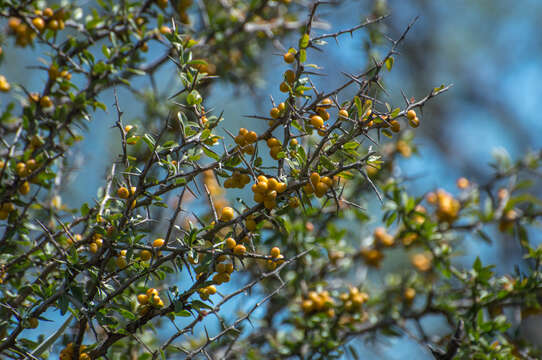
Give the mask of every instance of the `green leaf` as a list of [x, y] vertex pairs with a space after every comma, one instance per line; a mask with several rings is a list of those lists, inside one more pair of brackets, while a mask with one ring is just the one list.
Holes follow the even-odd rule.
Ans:
[[354, 150], [358, 148], [359, 147], [359, 143], [352, 141], [353, 142], [349, 142], [343, 145], [343, 148], [346, 150]]
[[145, 134], [143, 137], [144, 142], [146, 143], [151, 151], [154, 150], [155, 142], [154, 138], [149, 134]]
[[299, 48], [302, 49], [306, 48], [309, 44], [310, 40], [310, 38], [309, 34], [304, 34], [299, 41]]
[[390, 71], [391, 71], [392, 68], [394, 64], [394, 58], [390, 56], [387, 60], [386, 58], [385, 65], [387, 70]]
[[218, 161], [220, 158], [220, 156], [211, 150], [206, 147], [204, 147], [202, 148], [204, 153], [211, 158]]
[[363, 109], [361, 99], [357, 96], [354, 97], [354, 102], [358, 112], [358, 117], [361, 118], [362, 118], [363, 113]]
[[306, 50], [302, 49], [301, 49], [299, 53], [300, 53], [299, 56], [299, 61], [302, 63], [306, 62], [307, 58]]
[[199, 104], [202, 102], [202, 98], [198, 91], [193, 89], [187, 97], [187, 103], [190, 105], [194, 105]]

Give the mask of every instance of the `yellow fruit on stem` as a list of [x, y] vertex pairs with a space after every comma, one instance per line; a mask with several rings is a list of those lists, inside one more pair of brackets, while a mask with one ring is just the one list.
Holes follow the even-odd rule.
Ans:
[[164, 245], [165, 241], [165, 240], [161, 238], [158, 238], [153, 241], [152, 246], [156, 248], [161, 247]]
[[224, 207], [222, 210], [221, 217], [220, 215], [220, 220], [224, 222], [228, 222], [232, 220], [234, 217], [234, 210], [230, 207]]
[[246, 253], [246, 247], [240, 243], [233, 248], [233, 253], [236, 255], [240, 256]]
[[121, 199], [125, 199], [129, 198], [130, 195], [129, 190], [125, 187], [121, 187], [117, 190], [117, 194]]
[[295, 56], [292, 52], [288, 52], [284, 54], [283, 58], [286, 63], [293, 63], [295, 60]]
[[270, 255], [274, 258], [278, 258], [280, 255], [280, 248], [276, 247], [273, 247], [270, 252]]
[[227, 249], [234, 249], [237, 244], [235, 240], [236, 239], [234, 239], [230, 237], [225, 240], [225, 245]]
[[152, 253], [150, 251], [146, 250], [142, 250], [140, 253], [140, 259], [143, 261], [147, 261], [151, 259], [152, 255]]
[[319, 129], [324, 125], [324, 121], [321, 116], [315, 115], [313, 115], [310, 120], [311, 124], [314, 128]]
[[146, 294], [140, 294], [138, 295], [137, 296], [137, 300], [139, 304], [143, 305], [147, 304], [149, 300], [149, 296]]

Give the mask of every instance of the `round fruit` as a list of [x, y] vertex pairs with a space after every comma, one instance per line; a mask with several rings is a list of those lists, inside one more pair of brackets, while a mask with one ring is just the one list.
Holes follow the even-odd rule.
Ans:
[[320, 129], [324, 124], [324, 119], [323, 121], [322, 117], [321, 117], [317, 115], [313, 115], [310, 120], [312, 126], [316, 128], [316, 129]]
[[315, 188], [320, 181], [320, 175], [318, 173], [314, 172], [310, 175], [310, 181]]
[[143, 305], [147, 304], [149, 300], [149, 296], [146, 294], [140, 294], [138, 295], [137, 296], [137, 300], [139, 304]]
[[165, 240], [161, 238], [158, 238], [153, 241], [152, 246], [156, 248], [161, 247], [164, 245], [165, 241]]
[[280, 85], [279, 89], [281, 92], [285, 92], [285, 93], [289, 91], [289, 87], [287, 83], [286, 82], [282, 82]]
[[270, 252], [270, 254], [273, 258], [277, 258], [280, 254], [280, 248], [276, 247], [273, 247]]
[[417, 116], [415, 111], [413, 110], [409, 110], [407, 113], [407, 117], [409, 120], [413, 120]]
[[225, 242], [225, 245], [227, 249], [234, 249], [237, 244], [235, 240], [235, 239], [231, 238], [227, 238]]
[[146, 250], [142, 250], [140, 253], [140, 259], [143, 261], [147, 261], [151, 259], [152, 255], [152, 253], [150, 251]]
[[280, 114], [280, 110], [277, 108], [275, 107], [270, 110], [270, 116], [274, 119], [275, 119], [279, 118]]
[[239, 256], [245, 254], [246, 252], [246, 247], [240, 243], [233, 248], [233, 252], [234, 254]]
[[32, 20], [32, 24], [41, 32], [45, 27], [45, 23], [43, 19], [39, 17], [37, 17]]
[[19, 188], [19, 192], [23, 195], [25, 195], [29, 193], [30, 191], [30, 185], [28, 181], [26, 181], [20, 185]]
[[120, 187], [117, 191], [117, 195], [122, 199], [126, 199], [130, 196], [129, 191], [126, 187]]
[[293, 63], [295, 60], [295, 56], [292, 52], [288, 52], [284, 54], [283, 58], [286, 63]]
[[230, 207], [224, 207], [222, 210], [221, 217], [220, 215], [220, 220], [224, 222], [228, 222], [232, 220], [234, 217], [234, 210]]
[[294, 71], [290, 70], [288, 70], [284, 73], [284, 77], [286, 81], [290, 84], [292, 84], [295, 80], [295, 75]]
[[396, 133], [400, 131], [400, 123], [396, 120], [392, 120], [391, 122], [390, 120], [391, 130]]

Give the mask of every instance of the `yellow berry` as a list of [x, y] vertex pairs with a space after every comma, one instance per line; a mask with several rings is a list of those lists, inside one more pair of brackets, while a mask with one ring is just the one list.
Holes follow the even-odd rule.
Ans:
[[126, 199], [130, 197], [129, 190], [125, 187], [120, 187], [117, 191], [117, 195], [122, 199]]
[[344, 109], [341, 109], [339, 112], [339, 119], [348, 119], [349, 117], [348, 111]]
[[140, 294], [138, 295], [137, 296], [137, 300], [139, 304], [143, 305], [147, 304], [149, 300], [149, 296], [146, 294]]
[[147, 261], [151, 259], [152, 255], [152, 253], [150, 251], [146, 250], [142, 250], [140, 253], [140, 259], [143, 261]]
[[32, 24], [41, 32], [45, 27], [45, 23], [42, 17], [37, 17], [32, 20]]
[[281, 146], [280, 141], [278, 139], [274, 138], [269, 138], [266, 142], [268, 146], [268, 147], [272, 148], [274, 147]]
[[29, 193], [30, 191], [30, 183], [28, 181], [24, 181], [19, 187], [19, 192], [23, 195], [25, 195]]
[[456, 184], [459, 189], [466, 189], [469, 185], [469, 180], [464, 177], [462, 177], [457, 180]]
[[246, 226], [248, 231], [252, 231], [256, 230], [257, 226], [257, 225], [256, 221], [252, 219], [248, 219], [246, 222]]
[[320, 181], [320, 175], [318, 173], [314, 172], [310, 175], [310, 181], [312, 184], [312, 185], [316, 187], [316, 186]]
[[225, 242], [225, 245], [227, 249], [234, 249], [237, 244], [235, 240], [235, 239], [231, 238], [227, 238]]
[[407, 112], [407, 116], [408, 120], [412, 120], [417, 117], [416, 112], [414, 110], [410, 110]]
[[280, 117], [280, 112], [278, 108], [275, 107], [270, 110], [270, 116], [274, 119], [276, 119]]
[[127, 261], [125, 257], [119, 256], [118, 256], [115, 261], [117, 266], [122, 269], [123, 267], [124, 269], [127, 265]]
[[280, 254], [280, 248], [276, 247], [273, 247], [270, 252], [270, 254], [273, 258], [277, 258]]
[[413, 118], [415, 119], [409, 120], [409, 125], [414, 128], [417, 128], [419, 126], [420, 122], [418, 117]]
[[400, 124], [397, 120], [393, 120], [391, 121], [390, 122], [391, 130], [396, 133], [400, 131]]
[[45, 95], [46, 96], [41, 97], [39, 101], [41, 107], [46, 108], [50, 107], [53, 105], [52, 101], [49, 96]]
[[245, 254], [246, 252], [246, 248], [245, 246], [241, 244], [237, 244], [233, 249], [233, 252], [234, 254], [239, 256]]
[[152, 246], [156, 248], [161, 247], [164, 245], [165, 241], [165, 240], [161, 238], [158, 238], [153, 241]]
[[310, 120], [311, 124], [314, 128], [319, 129], [324, 125], [324, 121], [321, 117], [317, 115], [313, 115]]
[[20, 162], [16, 164], [16, 172], [18, 176], [22, 177], [26, 176], [27, 172], [26, 164], [22, 162]]
[[232, 220], [234, 217], [234, 210], [230, 207], [224, 207], [222, 210], [221, 217], [220, 215], [220, 220], [224, 222], [228, 222]]
[[45, 8], [43, 11], [43, 15], [46, 17], [50, 17], [54, 15], [53, 10], [50, 8]]
[[416, 295], [416, 293], [415, 289], [408, 287], [410, 288], [405, 289], [404, 294], [405, 301], [408, 303], [411, 303], [414, 299]]
[[98, 246], [95, 242], [91, 242], [93, 243], [90, 243], [89, 248], [90, 252], [95, 253], [97, 252], [99, 247]]

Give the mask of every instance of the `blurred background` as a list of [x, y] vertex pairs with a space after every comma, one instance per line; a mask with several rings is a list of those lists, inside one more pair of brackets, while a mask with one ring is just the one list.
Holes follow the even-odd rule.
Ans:
[[[374, 11], [391, 14], [385, 21], [385, 33], [395, 40], [415, 17], [420, 17], [401, 46], [392, 71], [385, 74], [384, 83], [390, 91], [387, 100], [393, 108], [404, 105], [400, 89], [409, 97], [419, 99], [441, 84], [454, 84], [450, 91], [431, 101], [423, 110], [420, 127], [416, 129], [414, 143], [418, 146], [420, 154], [400, 161], [400, 172], [408, 174], [410, 191], [420, 195], [428, 190], [441, 187], [454, 192], [456, 178], [463, 176], [477, 183], [485, 183], [492, 172], [491, 163], [495, 151], [508, 153], [514, 159], [528, 151], [542, 148], [542, 121], [539, 110], [542, 93], [542, 39], [540, 35], [540, 21], [542, 17], [542, 2], [538, 0], [511, 1], [507, 0], [465, 0], [445, 1], [423, 0], [362, 0], [340, 2], [338, 6], [322, 7], [318, 15], [323, 25], [313, 33], [327, 33], [354, 26]], [[218, 113], [223, 110], [226, 121], [220, 125], [229, 129], [245, 127], [260, 133], [267, 127], [264, 122], [244, 117], [249, 114], [267, 115], [271, 106], [269, 95], [279, 100], [282, 96], [278, 89], [277, 68], [286, 69], [281, 56], [286, 48], [297, 45], [298, 34], [293, 34], [279, 42], [269, 46], [261, 55], [260, 77], [250, 87], [218, 80], [213, 85], [207, 103]], [[112, 128], [116, 119], [113, 90], [101, 95], [101, 100], [109, 107], [107, 112], [96, 112], [84, 140], [78, 146], [75, 165], [78, 170], [70, 181], [62, 185], [63, 198], [68, 206], [79, 207], [82, 202], [94, 203], [97, 188], [104, 185], [104, 178], [111, 162], [118, 154], [118, 129]], [[341, 72], [360, 73], [367, 65], [367, 55], [365, 51], [366, 33], [359, 32], [353, 37], [344, 34], [337, 43], [330, 41], [324, 53], [309, 51], [308, 62], [320, 65], [328, 76], [321, 79], [316, 86], [331, 89], [346, 80]], [[35, 50], [15, 48], [10, 44], [4, 44], [5, 59], [1, 71], [10, 81], [25, 84], [30, 91], [39, 90], [45, 77], [44, 72], [27, 67], [35, 64]], [[501, 241], [486, 246], [478, 241], [465, 249], [465, 262], [470, 265], [477, 254], [485, 262], [499, 263], [498, 272], [508, 272], [522, 257], [515, 245]], [[391, 359], [403, 359], [408, 352], [410, 358], [431, 359], [430, 355], [407, 337], [396, 341], [360, 347], [360, 355]], [[125, 113], [125, 123], [142, 117], [144, 106], [140, 99], [133, 98], [125, 89], [118, 88], [120, 106]], [[172, 94], [178, 89], [172, 79], [176, 69], [168, 63], [156, 79], [163, 96]], [[148, 80], [136, 81], [134, 87], [150, 87]], [[383, 43], [380, 55], [384, 55], [390, 43]], [[150, 53], [161, 50], [157, 46], [150, 46]], [[439, 322], [435, 321], [434, 333], [439, 333]], [[300, 19], [305, 19], [305, 13], [300, 13]], [[493, 232], [491, 236], [503, 236]]]

